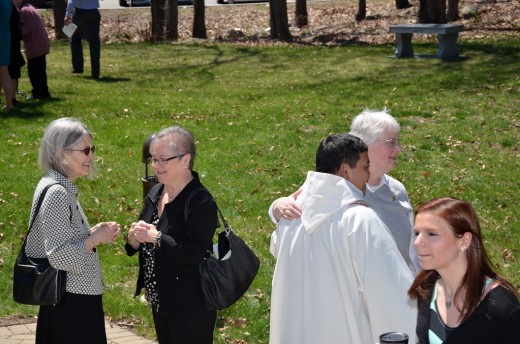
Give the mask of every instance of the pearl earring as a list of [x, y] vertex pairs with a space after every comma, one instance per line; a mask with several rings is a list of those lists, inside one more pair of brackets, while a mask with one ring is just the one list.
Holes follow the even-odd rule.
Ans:
[[63, 165], [68, 165], [69, 161], [66, 159], [65, 158], [62, 162]]
[[462, 247], [461, 250], [461, 252], [464, 252], [466, 249], [466, 247]]

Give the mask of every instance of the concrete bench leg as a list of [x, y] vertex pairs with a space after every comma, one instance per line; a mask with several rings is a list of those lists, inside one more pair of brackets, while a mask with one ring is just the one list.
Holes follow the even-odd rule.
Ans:
[[458, 33], [453, 33], [455, 34], [438, 35], [439, 47], [437, 56], [444, 59], [459, 58], [458, 46], [457, 48]]
[[414, 55], [412, 44], [412, 34], [406, 33], [396, 33], [396, 47], [395, 56], [399, 58], [406, 57], [413, 57]]

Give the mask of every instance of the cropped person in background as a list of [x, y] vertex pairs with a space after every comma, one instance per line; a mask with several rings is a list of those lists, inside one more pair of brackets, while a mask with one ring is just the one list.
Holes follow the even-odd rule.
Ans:
[[88, 41], [90, 54], [91, 70], [91, 76], [98, 80], [100, 76], [100, 23], [101, 19], [99, 11], [99, 0], [68, 0], [64, 22], [65, 25], [72, 23], [78, 26], [71, 39], [72, 69], [72, 73], [84, 73], [84, 62], [82, 44], [83, 37]]
[[46, 174], [37, 185], [32, 204], [31, 216], [42, 191], [47, 185], [54, 184], [48, 189], [27, 240], [26, 251], [28, 256], [38, 258], [47, 257], [53, 267], [67, 272], [66, 292], [64, 302], [58, 305], [40, 306], [36, 331], [36, 344], [106, 344], [105, 324], [102, 303], [102, 293], [105, 286], [101, 272], [100, 261], [96, 246], [103, 243], [110, 243], [117, 239], [120, 233], [120, 226], [114, 222], [102, 222], [91, 228], [78, 200], [78, 190], [74, 183], [80, 177], [91, 176], [94, 170], [94, 146], [90, 132], [81, 122], [70, 118], [61, 118], [50, 123], [45, 132], [40, 146], [39, 163], [40, 167]]
[[[126, 251], [130, 257], [139, 251], [139, 273], [135, 296], [139, 295], [144, 287], [147, 301], [151, 305], [157, 337], [160, 344], [213, 344], [213, 333], [216, 320], [216, 311], [205, 308], [198, 273], [198, 266], [212, 250], [212, 239], [218, 224], [216, 203], [211, 195], [202, 185], [197, 173], [193, 171], [196, 149], [194, 137], [186, 128], [174, 126], [162, 130], [154, 135], [150, 143], [150, 162], [159, 181], [149, 192], [144, 201], [144, 205], [138, 222], [133, 222], [126, 238]], [[188, 205], [188, 199], [194, 190], [202, 191], [195, 193]], [[185, 208], [188, 212], [185, 218]]]
[[18, 86], [19, 80], [21, 76], [21, 67], [25, 66], [25, 61], [21, 52], [21, 24], [20, 19], [19, 10], [16, 4], [18, 0], [12, 0], [12, 9], [10, 23], [11, 44], [10, 61], [8, 68], [9, 74], [12, 81], [13, 87], [13, 103], [17, 103], [16, 96], [18, 92]]
[[[394, 241], [407, 265], [415, 272], [420, 270], [412, 237], [413, 221], [413, 213], [411, 204], [405, 188], [403, 184], [387, 174], [397, 166], [397, 158], [401, 151], [400, 132], [400, 127], [397, 121], [385, 110], [381, 111], [365, 110], [353, 119], [350, 134], [361, 138], [368, 147], [368, 153], [370, 161], [370, 177], [367, 183], [365, 200], [371, 208], [375, 210], [391, 233]], [[295, 201], [302, 189], [288, 197], [283, 197], [273, 202], [269, 210], [270, 217], [275, 224], [280, 218], [291, 219], [299, 218], [301, 214], [301, 209]]]
[[13, 110], [13, 105], [14, 91], [8, 70], [8, 66], [10, 62], [11, 39], [9, 26], [12, 7], [11, 0], [0, 0], [0, 84], [4, 93], [5, 103], [2, 107], [2, 109]]
[[32, 87], [31, 95], [28, 97], [29, 99], [50, 98], [47, 82], [46, 63], [46, 56], [50, 50], [50, 41], [46, 29], [37, 9], [30, 4], [29, 0], [14, 0], [20, 7], [20, 18], [22, 29], [22, 39], [24, 43], [24, 51], [27, 58], [27, 64], [28, 74]]
[[271, 238], [271, 252], [277, 260], [272, 285], [270, 331], [270, 344], [348, 344], [375, 343], [382, 333], [397, 331], [408, 333], [411, 339], [410, 343], [416, 343], [414, 333], [416, 313], [415, 305], [407, 296], [407, 290], [413, 280], [413, 274], [403, 259], [389, 232], [379, 217], [363, 200], [369, 173], [368, 147], [358, 138], [347, 134], [333, 134], [322, 140], [316, 154], [316, 172], [308, 172], [306, 182], [301, 186], [303, 191], [296, 201], [303, 211], [301, 218], [292, 220], [281, 219]]
[[410, 297], [418, 300], [419, 310], [417, 325], [417, 334], [421, 344], [455, 343], [460, 344], [495, 344], [518, 343], [520, 336], [520, 305], [515, 287], [503, 277], [496, 273], [483, 245], [481, 229], [477, 216], [471, 204], [462, 200], [448, 197], [444, 197], [431, 200], [419, 205], [416, 210], [415, 227], [415, 243], [423, 271], [419, 273], [409, 291]]

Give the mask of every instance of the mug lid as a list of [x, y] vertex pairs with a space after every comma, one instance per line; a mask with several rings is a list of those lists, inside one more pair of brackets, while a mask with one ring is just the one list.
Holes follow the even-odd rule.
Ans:
[[380, 341], [386, 343], [405, 343], [407, 342], [409, 338], [407, 334], [402, 332], [389, 332], [383, 334], [379, 336]]

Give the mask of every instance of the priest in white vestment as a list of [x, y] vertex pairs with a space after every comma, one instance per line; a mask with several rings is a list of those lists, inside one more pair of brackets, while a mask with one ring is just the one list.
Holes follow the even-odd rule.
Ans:
[[334, 134], [323, 140], [316, 155], [316, 172], [309, 172], [297, 201], [302, 209], [302, 218], [290, 221], [281, 219], [271, 238], [271, 252], [277, 260], [272, 285], [270, 329], [270, 344], [372, 344], [378, 342], [381, 334], [388, 332], [404, 332], [410, 336], [409, 344], [416, 343], [415, 327], [417, 315], [416, 304], [408, 298], [407, 291], [415, 277], [399, 251], [393, 238], [375, 212], [363, 201], [365, 184], [368, 179], [368, 158], [366, 145], [356, 137], [346, 134]]

